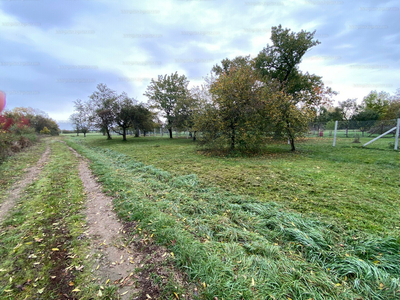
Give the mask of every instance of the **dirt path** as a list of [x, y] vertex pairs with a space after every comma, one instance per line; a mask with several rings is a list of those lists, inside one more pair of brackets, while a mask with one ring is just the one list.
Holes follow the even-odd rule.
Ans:
[[37, 178], [44, 166], [48, 161], [51, 152], [48, 144], [45, 151], [42, 155], [40, 159], [36, 164], [36, 165], [29, 168], [20, 181], [14, 185], [14, 187], [8, 190], [8, 194], [5, 201], [0, 204], [0, 223], [2, 222], [4, 217], [9, 211], [9, 210], [13, 208], [17, 199], [20, 198], [22, 191]]
[[[92, 254], [96, 261], [94, 273], [100, 285], [112, 284], [118, 287], [120, 299], [133, 299], [138, 300], [161, 299], [163, 287], [171, 280], [180, 286], [184, 286], [187, 293], [180, 295], [178, 299], [193, 299], [192, 295], [197, 294], [197, 290], [194, 286], [190, 286], [182, 274], [175, 269], [171, 261], [167, 261], [170, 254], [166, 249], [152, 243], [150, 237], [141, 238], [135, 234], [135, 223], [120, 223], [113, 209], [112, 198], [102, 193], [102, 186], [96, 180], [88, 166], [88, 161], [73, 149], [68, 147], [80, 159], [79, 172], [87, 197], [87, 207], [86, 212], [88, 225], [87, 236], [91, 240], [92, 248]], [[151, 279], [151, 275], [156, 275], [162, 280], [156, 285]], [[179, 295], [170, 291], [171, 294]]]
[[98, 267], [97, 272], [99, 283], [104, 284], [108, 281], [112, 284], [117, 284], [120, 288], [119, 292], [122, 299], [131, 299], [133, 295], [138, 294], [139, 290], [136, 288], [135, 279], [133, 272], [138, 265], [138, 258], [139, 254], [130, 249], [123, 246], [121, 233], [122, 227], [117, 218], [112, 208], [112, 199], [101, 192], [101, 187], [96, 181], [88, 167], [87, 163], [74, 151], [75, 155], [79, 156], [81, 159], [79, 166], [79, 173], [82, 180], [87, 197], [87, 209], [86, 213], [89, 229], [87, 233], [92, 240], [92, 244], [95, 248], [97, 253], [92, 253], [97, 257]]

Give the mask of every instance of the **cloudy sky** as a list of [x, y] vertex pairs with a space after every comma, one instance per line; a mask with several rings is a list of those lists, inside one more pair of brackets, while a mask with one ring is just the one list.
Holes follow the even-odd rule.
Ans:
[[358, 102], [372, 90], [394, 92], [400, 85], [400, 4], [396, 1], [375, 0], [365, 1], [296, 0], [290, 1], [247, 1], [197, 0], [145, 1], [61, 0], [0, 0], [0, 87], [7, 95], [7, 109], [24, 106], [42, 110], [58, 121], [66, 120], [73, 111], [73, 101], [77, 99], [85, 100], [95, 90], [98, 83], [103, 83], [119, 93], [124, 92], [140, 101], [146, 102], [147, 98], [143, 94], [152, 77], [175, 72], [186, 75], [193, 85], [199, 85], [214, 65], [223, 59], [243, 55], [256, 56], [270, 41], [270, 28], [279, 24], [296, 32], [301, 30], [316, 31], [315, 37], [322, 43], [311, 49], [304, 57], [300, 69], [323, 77], [325, 83], [339, 93], [335, 98], [336, 102], [358, 97]]

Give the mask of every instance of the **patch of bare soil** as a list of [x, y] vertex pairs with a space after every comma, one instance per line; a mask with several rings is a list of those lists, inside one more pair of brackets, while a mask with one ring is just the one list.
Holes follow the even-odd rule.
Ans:
[[[92, 254], [96, 259], [95, 275], [99, 284], [113, 284], [117, 286], [121, 299], [134, 299], [143, 300], [164, 298], [162, 294], [163, 288], [171, 279], [180, 285], [187, 285], [182, 275], [174, 271], [172, 263], [166, 259], [170, 256], [164, 248], [152, 244], [150, 237], [140, 237], [135, 234], [136, 223], [123, 223], [119, 221], [112, 207], [112, 199], [101, 192], [102, 188], [98, 183], [90, 170], [86, 161], [74, 150], [70, 148], [73, 153], [80, 158], [79, 171], [87, 197], [87, 214], [88, 229], [87, 233], [94, 249]], [[187, 295], [180, 294], [178, 299], [192, 299]]]
[[0, 204], [0, 222], [2, 222], [3, 218], [14, 205], [17, 199], [21, 197], [21, 192], [30, 184], [35, 181], [43, 168], [48, 161], [51, 151], [48, 145], [46, 149], [42, 155], [40, 159], [36, 164], [36, 165], [29, 168], [20, 181], [13, 186], [8, 192], [8, 195], [3, 203]]

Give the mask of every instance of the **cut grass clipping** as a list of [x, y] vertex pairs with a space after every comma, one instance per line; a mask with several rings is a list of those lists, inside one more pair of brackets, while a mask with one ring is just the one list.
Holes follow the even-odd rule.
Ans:
[[[0, 244], [0, 299], [89, 299], [94, 297], [98, 290], [98, 286], [89, 283], [91, 266], [86, 259], [88, 245], [85, 240], [78, 238], [85, 232], [85, 217], [81, 212], [83, 208], [85, 198], [82, 185], [77, 169], [78, 160], [73, 156], [64, 144], [54, 141], [51, 145], [51, 154], [49, 163], [44, 167], [38, 179], [27, 188], [26, 192], [9, 216], [1, 225]], [[114, 292], [105, 290], [102, 294], [106, 295]]]
[[159, 243], [167, 246], [179, 267], [186, 271], [190, 278], [201, 287], [201, 298], [208, 299], [300, 299], [398, 299], [400, 295], [400, 241], [391, 237], [381, 238], [370, 234], [352, 233], [340, 227], [304, 217], [300, 214], [287, 212], [275, 203], [261, 203], [254, 198], [239, 195], [216, 188], [200, 188], [196, 175], [174, 176], [169, 173], [136, 161], [118, 152], [96, 147], [90, 148], [73, 143], [70, 139], [69, 144], [92, 161], [91, 166], [108, 193], [115, 197], [114, 205], [119, 216], [126, 221], [138, 221], [137, 232], [145, 236], [151, 236]]

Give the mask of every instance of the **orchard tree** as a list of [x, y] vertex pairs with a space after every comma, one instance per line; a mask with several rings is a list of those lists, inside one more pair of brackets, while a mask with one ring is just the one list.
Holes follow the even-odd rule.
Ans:
[[386, 120], [397, 119], [395, 118], [400, 118], [400, 89], [397, 89], [396, 93], [390, 97], [390, 100], [386, 114], [384, 115], [384, 119]]
[[215, 97], [210, 91], [211, 86], [215, 80], [215, 78], [212, 74], [204, 78], [205, 82], [199, 86], [193, 87], [190, 91], [190, 97], [192, 100], [190, 108], [190, 116], [187, 121], [187, 126], [189, 130], [192, 135], [193, 141], [196, 141], [197, 127], [197, 120], [199, 120], [204, 116], [204, 112], [213, 104], [213, 100], [215, 100]]
[[236, 58], [230, 63], [226, 60], [222, 61], [227, 68], [217, 66], [213, 68], [214, 70], [221, 69], [221, 72], [216, 72], [218, 76], [216, 80], [210, 85], [210, 91], [213, 96], [210, 103], [206, 104], [203, 114], [199, 116], [196, 123], [196, 127], [202, 134], [201, 144], [210, 146], [214, 148], [222, 148], [226, 146], [233, 150], [239, 147], [242, 150], [253, 151], [258, 149], [263, 140], [265, 124], [265, 107], [262, 101], [263, 90], [264, 84], [259, 80], [259, 76], [254, 72], [249, 62], [248, 63], [234, 64], [240, 59]]
[[82, 100], [78, 99], [77, 99], [74, 103], [75, 112], [70, 116], [70, 120], [74, 125], [77, 131], [77, 135], [79, 135], [79, 131], [83, 133], [85, 138], [87, 133], [92, 129], [94, 120], [94, 116], [89, 102], [83, 102]]
[[349, 123], [353, 116], [357, 113], [358, 109], [358, 107], [356, 101], [358, 99], [347, 99], [347, 100], [340, 102], [339, 100], [339, 108], [342, 115], [342, 118], [345, 122], [344, 127], [345, 125], [345, 134], [347, 138], [348, 134]]
[[134, 106], [134, 108], [133, 112], [131, 116], [132, 124], [132, 128], [136, 129], [135, 130], [135, 137], [139, 137], [139, 131], [140, 129], [144, 131], [144, 132], [152, 130], [154, 128], [154, 124], [153, 119], [155, 118], [154, 114], [143, 104], [141, 103], [139, 104]]
[[189, 94], [188, 87], [189, 82], [184, 74], [180, 76], [176, 72], [170, 75], [159, 75], [157, 80], [152, 79], [144, 95], [148, 97], [151, 108], [161, 111], [162, 116], [166, 118], [167, 126], [170, 134], [170, 138], [172, 138], [172, 127], [178, 125], [177, 123], [180, 111], [179, 110], [180, 105], [179, 104], [186, 100]]
[[82, 121], [80, 116], [79, 113], [75, 112], [74, 113], [70, 115], [69, 119], [76, 131], [77, 135], [78, 137], [79, 135], [80, 130], [81, 132], [81, 127]]
[[390, 102], [390, 94], [386, 92], [382, 91], [378, 93], [376, 90], [370, 92], [367, 96], [365, 96], [362, 102], [362, 107], [366, 110], [370, 110], [374, 111], [379, 114], [380, 118], [381, 120], [388, 111], [388, 109]]
[[135, 113], [137, 100], [128, 97], [128, 96], [124, 91], [114, 103], [113, 107], [115, 118], [115, 123], [117, 124], [117, 128], [113, 128], [114, 132], [115, 132], [123, 136], [123, 141], [126, 141], [126, 130], [134, 125], [134, 120], [133, 116]]
[[115, 122], [114, 105], [118, 98], [116, 92], [107, 87], [105, 84], [98, 84], [97, 89], [89, 98], [91, 99], [90, 104], [93, 114], [95, 126], [103, 130], [107, 133], [107, 139], [112, 139], [110, 133], [111, 128], [114, 126]]
[[295, 150], [294, 139], [303, 134], [308, 130], [306, 124], [313, 115], [315, 108], [327, 102], [330, 95], [336, 94], [326, 87], [322, 81], [322, 77], [300, 71], [298, 66], [301, 62], [304, 55], [313, 47], [321, 43], [314, 39], [315, 32], [308, 32], [303, 30], [298, 33], [291, 32], [291, 29], [283, 29], [280, 24], [278, 27], [272, 27], [272, 36], [271, 34], [272, 45], [267, 45], [257, 56], [254, 61], [254, 67], [261, 76], [265, 83], [272, 82], [279, 85], [279, 88], [283, 94], [279, 98], [281, 102], [272, 101], [270, 109], [278, 109], [279, 113], [274, 123], [276, 124], [275, 133], [285, 135], [290, 141], [292, 151]]
[[352, 116], [351, 120], [355, 122], [358, 129], [362, 132], [362, 136], [364, 136], [364, 132], [370, 130], [370, 128], [374, 126], [376, 122], [379, 118], [379, 113], [373, 110], [369, 109], [365, 110], [360, 111]]

